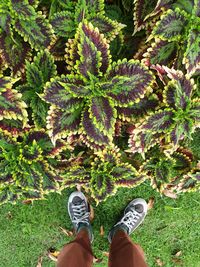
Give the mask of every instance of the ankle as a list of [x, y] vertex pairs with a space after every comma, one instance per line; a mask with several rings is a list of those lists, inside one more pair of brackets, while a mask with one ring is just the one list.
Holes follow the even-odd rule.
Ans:
[[78, 233], [82, 230], [85, 230], [89, 232], [89, 225], [87, 223], [83, 223], [81, 221], [78, 225], [77, 229], [77, 233]]
[[124, 232], [124, 233], [128, 234], [128, 228], [124, 225], [119, 225], [114, 228], [116, 229], [113, 229], [113, 232], [111, 238], [112, 240], [113, 238], [116, 234], [120, 232]]

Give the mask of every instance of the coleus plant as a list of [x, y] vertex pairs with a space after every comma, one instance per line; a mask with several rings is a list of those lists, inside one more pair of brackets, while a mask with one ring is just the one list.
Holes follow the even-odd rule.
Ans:
[[85, 21], [80, 23], [74, 39], [70, 39], [67, 45], [66, 56], [66, 60], [70, 74], [52, 79], [45, 87], [44, 93], [39, 95], [46, 101], [51, 104], [47, 119], [47, 126], [51, 138], [54, 143], [58, 138], [63, 138], [72, 132], [81, 134], [85, 143], [94, 148], [104, 147], [112, 145], [115, 127], [116, 119], [118, 115], [117, 107], [127, 107], [139, 102], [147, 93], [152, 91], [151, 86], [155, 78], [150, 71], [138, 61], [130, 60], [131, 61], [124, 60], [116, 62], [111, 61], [108, 42], [100, 32], [90, 23]]
[[59, 184], [62, 180], [57, 171], [56, 157], [62, 150], [66, 149], [66, 144], [59, 140], [54, 147], [44, 129], [37, 131], [34, 129], [26, 129], [20, 141], [19, 141], [10, 134], [6, 134], [2, 130], [0, 133], [0, 204], [7, 202], [14, 202], [18, 199], [24, 200], [29, 199], [42, 199], [48, 192], [59, 192]]
[[[66, 187], [80, 185], [99, 203], [115, 193], [120, 186], [135, 187], [145, 180], [149, 180], [152, 186], [162, 194], [169, 190], [177, 193], [200, 190], [198, 155], [192, 156], [188, 149], [188, 141], [199, 124], [200, 117], [199, 90], [199, 38], [197, 34], [199, 30], [199, 1], [185, 0], [135, 1], [135, 32], [139, 31], [136, 37], [130, 38], [128, 33], [132, 33], [132, 1], [122, 0], [126, 11], [121, 10], [119, 16], [108, 14], [121, 9], [121, 5], [108, 4], [101, 0], [86, 1], [72, 1], [2, 0], [0, 4], [0, 175], [0, 203], [14, 202], [18, 199], [43, 199], [48, 192], [59, 192]], [[128, 59], [123, 58], [125, 54], [114, 54], [110, 45], [117, 41], [124, 26], [116, 21], [117, 16], [120, 21], [127, 21], [127, 33], [124, 40]], [[137, 41], [146, 42], [146, 48], [140, 46], [134, 61], [130, 56], [129, 43], [132, 39], [131, 46], [138, 47]], [[170, 18], [169, 24], [176, 26], [169, 28], [166, 22]], [[111, 60], [110, 50], [116, 61]], [[122, 14], [127, 18], [121, 20]], [[182, 65], [183, 52], [185, 55]], [[165, 66], [155, 65], [159, 63]], [[177, 33], [175, 37], [173, 30]]]
[[64, 171], [61, 175], [63, 179], [63, 187], [67, 187], [77, 185], [81, 185], [91, 196], [98, 204], [101, 200], [105, 200], [111, 195], [115, 194], [118, 187], [130, 187], [132, 188], [142, 183], [146, 179], [146, 175], [140, 173], [130, 164], [122, 162], [120, 158], [121, 156], [117, 148], [111, 149], [105, 149], [102, 151], [96, 153], [95, 158], [92, 159], [87, 167], [76, 165], [69, 169]]
[[190, 138], [195, 129], [200, 126], [200, 103], [199, 98], [193, 99], [193, 91], [195, 91], [195, 87], [194, 80], [187, 75], [185, 75], [180, 71], [178, 71], [164, 67], [156, 67], [162, 73], [161, 77], [165, 85], [163, 93], [163, 102], [162, 107], [158, 111], [147, 116], [142, 120], [144, 121], [138, 123], [130, 136], [129, 142], [131, 150], [133, 153], [137, 152], [144, 153], [151, 147], [160, 142], [164, 142], [165, 146], [168, 147], [169, 153], [171, 153], [177, 149], [179, 142], [185, 138]]
[[26, 82], [16, 87], [16, 90], [22, 93], [22, 98], [26, 103], [28, 105], [30, 116], [34, 124], [38, 129], [46, 127], [46, 121], [47, 113], [49, 105], [40, 98], [38, 94], [42, 93], [45, 84], [52, 78], [57, 74], [56, 66], [54, 63], [54, 58], [47, 49], [37, 53], [32, 62], [26, 61], [25, 68]]
[[55, 38], [54, 33], [52, 27], [47, 18], [43, 15], [41, 11], [37, 11], [37, 8], [39, 1], [27, 0], [2, 0], [0, 4], [0, 48], [2, 57], [5, 63], [12, 71], [14, 75], [18, 75], [20, 71], [24, 69], [25, 60], [30, 58], [31, 54], [31, 48], [37, 50], [43, 48], [47, 48]]
[[[165, 64], [172, 65], [176, 68], [183, 69], [183, 64], [187, 72], [190, 76], [199, 74], [200, 67], [200, 59], [199, 55], [200, 53], [199, 49], [200, 45], [200, 4], [198, 0], [192, 1], [187, 0], [185, 1], [176, 1], [172, 4], [173, 1], [166, 1], [165, 10], [157, 22], [147, 40], [155, 40], [150, 46], [144, 54], [144, 60], [147, 65], [158, 64]], [[161, 2], [157, 10], [162, 11], [162, 7]], [[170, 7], [170, 8], [166, 10], [166, 7]], [[156, 13], [154, 11], [152, 15]], [[171, 5], [168, 3], [171, 2]], [[162, 4], [164, 4], [164, 0]]]
[[187, 149], [180, 147], [171, 155], [165, 153], [165, 150], [163, 150], [157, 145], [150, 151], [140, 168], [140, 171], [146, 174], [149, 179], [150, 179], [152, 187], [159, 191], [161, 193], [165, 193], [165, 190], [171, 190], [175, 191], [178, 184], [180, 184], [180, 180], [183, 181], [183, 175], [188, 173], [192, 168], [195, 163], [193, 163], [193, 154]]
[[92, 1], [84, 0], [79, 0], [76, 2], [68, 1], [69, 8], [62, 11], [50, 15], [50, 21], [57, 36], [68, 38], [73, 38], [76, 32], [78, 26], [80, 22], [81, 22], [85, 19], [90, 22], [96, 27], [98, 28], [100, 32], [104, 34], [106, 38], [110, 41], [114, 39], [116, 35], [118, 35], [121, 29], [126, 26], [122, 24], [105, 16], [105, 11], [104, 9], [105, 5], [103, 0], [96, 0]]
[[63, 44], [65, 44], [69, 38], [73, 38], [77, 30], [78, 25], [85, 19], [90, 22], [99, 29], [100, 33], [104, 34], [107, 40], [107, 42], [111, 42], [117, 35], [120, 35], [120, 38], [123, 39], [123, 35], [121, 30], [127, 25], [123, 24], [111, 19], [105, 15], [105, 7], [104, 0], [96, 0], [92, 1], [84, 0], [80, 0], [76, 1], [68, 1], [65, 6], [58, 13], [53, 11], [57, 9], [54, 7], [52, 7], [49, 17], [51, 24], [52, 25], [57, 38], [50, 48], [56, 60], [64, 60], [64, 49]]
[[15, 136], [17, 135], [18, 131], [26, 126], [27, 126], [28, 118], [28, 114], [26, 109], [27, 107], [26, 103], [22, 100], [22, 94], [20, 93], [15, 89], [13, 89], [14, 84], [16, 83], [16, 79], [12, 79], [12, 78], [8, 76], [3, 76], [5, 77], [0, 77], [0, 129], [4, 130], [6, 132], [11, 133]]

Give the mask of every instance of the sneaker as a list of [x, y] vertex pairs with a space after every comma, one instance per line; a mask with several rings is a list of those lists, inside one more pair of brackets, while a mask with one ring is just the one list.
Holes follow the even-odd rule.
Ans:
[[127, 207], [126, 207], [124, 211], [124, 215], [118, 223], [113, 226], [108, 235], [108, 239], [111, 244], [111, 242], [113, 237], [117, 230], [122, 230], [124, 231], [129, 235], [143, 222], [145, 217], [147, 213], [147, 204], [145, 200], [140, 198], [137, 198], [129, 203]]
[[90, 222], [89, 215], [90, 217], [90, 211], [89, 206], [87, 200], [85, 196], [82, 192], [76, 191], [69, 196], [68, 205], [68, 212], [71, 220], [73, 224], [74, 228], [77, 233], [83, 228], [86, 228], [89, 234], [89, 237], [92, 244], [94, 237], [92, 232], [92, 228]]

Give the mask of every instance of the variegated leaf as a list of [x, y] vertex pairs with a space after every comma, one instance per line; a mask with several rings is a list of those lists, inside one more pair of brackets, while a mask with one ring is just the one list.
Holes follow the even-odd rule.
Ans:
[[188, 24], [189, 20], [188, 16], [186, 12], [177, 8], [178, 9], [173, 10], [169, 9], [167, 12], [162, 15], [160, 20], [156, 25], [153, 30], [152, 35], [154, 37], [158, 37], [163, 40], [172, 41], [179, 41], [184, 33]]
[[168, 132], [174, 123], [173, 119], [174, 115], [173, 111], [169, 109], [167, 109], [163, 111], [162, 110], [157, 112], [154, 114], [148, 117], [146, 121], [143, 125], [142, 128], [147, 131], [156, 132]]
[[0, 129], [4, 131], [3, 132], [7, 134], [11, 134], [13, 137], [17, 137], [22, 134], [23, 130], [23, 126], [24, 126], [22, 121], [18, 120], [2, 119], [4, 120], [0, 120]]
[[3, 10], [5, 9], [1, 10], [0, 11], [0, 29], [1, 29], [5, 32], [7, 33], [5, 34], [10, 34], [11, 30], [11, 16], [9, 11], [7, 10]]
[[42, 175], [42, 190], [45, 194], [50, 192], [57, 191], [59, 187], [58, 182], [58, 181], [62, 181], [62, 178], [58, 175], [55, 173], [55, 169], [54, 172], [52, 171], [50, 166], [43, 164], [43, 162], [40, 162], [40, 165], [39, 162], [36, 166], [39, 171]]
[[29, 4], [28, 0], [11, 0], [11, 10], [15, 12], [15, 16], [17, 16], [21, 19], [25, 19], [29, 18], [33, 19], [36, 15], [37, 14], [33, 6]]
[[158, 133], [152, 134], [154, 133], [142, 130], [140, 130], [138, 131], [137, 127], [136, 127], [131, 134], [129, 140], [129, 146], [132, 153], [143, 153], [143, 154], [158, 143], [163, 138], [163, 134], [162, 133]]
[[178, 194], [180, 192], [189, 192], [196, 191], [200, 189], [200, 178], [199, 171], [194, 172], [196, 173], [190, 173], [186, 175], [183, 176], [183, 180], [182, 178], [177, 187]]
[[96, 201], [97, 203], [101, 201], [105, 201], [107, 198], [113, 194], [115, 194], [116, 190], [114, 184], [114, 180], [112, 176], [103, 172], [96, 170], [95, 170], [91, 172], [91, 178], [89, 184], [90, 191], [92, 195], [92, 196]]
[[107, 90], [108, 88], [111, 92], [108, 94], [114, 101], [116, 106], [126, 106], [139, 101], [139, 99], [143, 98], [148, 91], [152, 91], [150, 87], [152, 83], [154, 78], [151, 72], [144, 66], [138, 61], [132, 60], [128, 61], [125, 59], [122, 61], [114, 62], [110, 70], [107, 75], [108, 79], [112, 82], [106, 84], [106, 83], [102, 85], [102, 89]]
[[54, 39], [50, 45], [49, 50], [52, 56], [54, 57], [55, 61], [64, 61], [65, 57], [65, 51], [67, 40], [67, 39], [62, 37], [58, 37]]
[[167, 86], [165, 87], [164, 96], [165, 102], [166, 102], [168, 106], [172, 107], [175, 109], [179, 110], [180, 108], [185, 109], [191, 97], [192, 92], [194, 87], [194, 81], [187, 76], [186, 76], [180, 71], [175, 71], [166, 67], [165, 68], [165, 69], [168, 75], [172, 80], [168, 82]]
[[133, 175], [128, 177], [125, 177], [117, 181], [116, 182], [116, 186], [119, 187], [127, 187], [132, 188], [137, 186], [143, 182], [147, 179], [147, 176], [139, 174], [137, 176]]
[[18, 119], [24, 122], [24, 126], [27, 122], [27, 118], [28, 116], [27, 114], [25, 101], [24, 103], [21, 99], [22, 95], [12, 88], [12, 82], [11, 82], [9, 77], [2, 77], [4, 78], [0, 78], [0, 120], [4, 119], [2, 118], [8, 119], [12, 119], [16, 120]]
[[89, 78], [88, 73], [88, 72], [93, 75], [95, 76], [100, 75], [101, 77], [101, 72], [105, 73], [109, 65], [110, 59], [109, 52], [108, 48], [109, 48], [107, 41], [104, 39], [103, 35], [100, 34], [98, 29], [93, 27], [94, 26], [90, 23], [86, 23], [86, 20], [84, 23], [80, 23], [79, 28], [79, 32], [80, 38], [78, 44], [78, 53], [80, 57], [79, 61], [77, 65], [78, 71], [84, 76], [88, 78]]
[[147, 15], [153, 11], [155, 6], [156, 6], [157, 0], [150, 1], [146, 0], [135, 0], [134, 3], [135, 3], [134, 10], [134, 23], [135, 27], [134, 32], [136, 32], [141, 29], [145, 27], [145, 22], [144, 20]]
[[[47, 102], [55, 105], [62, 109], [65, 109], [69, 111], [72, 110], [78, 106], [82, 103], [82, 98], [80, 98], [80, 96], [84, 96], [85, 90], [86, 92], [85, 87], [80, 84], [81, 85], [78, 85], [79, 81], [78, 79], [74, 79], [70, 82], [69, 79], [66, 75], [66, 77], [56, 78], [51, 82], [46, 84], [46, 86], [44, 92], [44, 94], [40, 96]], [[74, 95], [76, 95], [79, 97], [74, 97]]]
[[193, 14], [197, 17], [200, 17], [200, 0], [193, 0], [194, 2]]
[[138, 174], [136, 170], [132, 165], [125, 163], [120, 163], [122, 164], [118, 164], [112, 169], [111, 173], [116, 180], [116, 182], [117, 182], [121, 183], [119, 182], [124, 179], [130, 177], [128, 178], [132, 177], [130, 178], [137, 176]]
[[41, 190], [42, 178], [42, 174], [35, 168], [35, 164], [33, 162], [31, 165], [25, 164], [24, 163], [21, 167], [21, 173], [16, 173], [15, 175], [15, 179], [19, 181], [18, 182], [20, 186], [24, 190], [28, 190], [26, 191], [32, 190], [38, 192], [42, 191]]
[[148, 48], [146, 53], [144, 53], [143, 58], [144, 56], [143, 62], [148, 66], [159, 64], [162, 65], [169, 65], [175, 57], [176, 55], [176, 46], [175, 42], [170, 42], [157, 39], [156, 38], [156, 42], [152, 44], [150, 48]]
[[42, 192], [38, 192], [33, 190], [27, 190], [29, 191], [24, 191], [22, 194], [22, 196], [20, 196], [20, 199], [25, 200], [32, 200], [30, 201], [35, 200], [39, 200], [44, 199]]
[[108, 145], [112, 139], [112, 138], [110, 135], [109, 137], [106, 135], [101, 131], [97, 128], [93, 122], [93, 121], [90, 117], [90, 115], [87, 109], [83, 112], [82, 122], [83, 128], [84, 133], [86, 134], [90, 141], [95, 143], [99, 145]]
[[49, 134], [54, 144], [57, 139], [66, 137], [66, 135], [70, 132], [77, 132], [80, 126], [81, 115], [82, 107], [77, 107], [77, 109], [72, 112], [70, 112], [67, 110], [61, 110], [54, 106], [51, 106], [49, 112], [48, 111], [47, 123], [47, 127], [49, 130]]
[[63, 12], [56, 13], [52, 16], [50, 22], [57, 36], [65, 37], [70, 38], [74, 36], [75, 32], [75, 28], [76, 24], [75, 25], [74, 17], [73, 13], [72, 13], [68, 11], [61, 11]]
[[69, 40], [67, 45], [66, 56], [66, 60], [73, 70], [73, 68], [78, 69], [79, 72], [87, 78], [89, 77], [88, 74], [89, 73], [93, 75], [100, 75], [105, 74], [110, 63], [109, 45], [108, 45], [107, 41], [102, 34], [100, 34], [98, 29], [93, 27], [91, 23], [85, 21], [82, 23], [80, 23], [77, 32], [75, 36], [75, 40]]
[[[184, 56], [183, 62], [186, 66], [187, 72], [190, 76], [195, 75], [199, 75], [200, 73], [200, 27], [193, 28], [192, 26], [189, 33], [187, 47]], [[200, 10], [200, 7], [199, 8]], [[200, 11], [199, 12], [200, 14]]]
[[95, 16], [95, 17], [90, 19], [91, 23], [96, 27], [99, 29], [100, 33], [103, 33], [107, 40], [112, 41], [126, 25], [121, 24], [116, 21], [112, 20], [107, 17], [101, 15]]
[[98, 96], [100, 97], [95, 97], [91, 98], [90, 109], [89, 107], [90, 118], [93, 122], [96, 127], [106, 135], [111, 136], [113, 135], [114, 131], [114, 127], [116, 120], [116, 111], [113, 105], [112, 100], [111, 102], [108, 98], [102, 97]]
[[177, 146], [180, 140], [183, 140], [186, 136], [190, 138], [191, 138], [192, 128], [193, 124], [191, 120], [186, 118], [185, 118], [183, 122], [180, 118], [179, 120], [174, 126], [170, 133], [170, 141], [174, 144], [172, 145]]
[[42, 150], [42, 152], [44, 155], [48, 155], [49, 153], [53, 148], [53, 146], [50, 139], [48, 135], [45, 131], [46, 130], [41, 129], [40, 131], [37, 131], [33, 129], [32, 129], [26, 134], [24, 134], [24, 143], [27, 145], [29, 145], [33, 143], [34, 141], [34, 139]]
[[12, 36], [6, 33], [1, 33], [0, 36], [0, 51], [2, 56], [4, 60], [7, 64], [10, 69], [12, 70], [14, 75], [17, 75], [19, 72], [24, 70], [25, 60], [29, 58], [30, 56], [30, 48], [29, 44], [24, 42], [22, 38], [19, 35], [15, 34]]
[[54, 36], [53, 35], [52, 27], [48, 21], [48, 20], [43, 17], [42, 15], [38, 15], [37, 17], [31, 20], [29, 19], [22, 19], [24, 20], [17, 18], [15, 20], [15, 28], [18, 32], [24, 39], [24, 40], [29, 42], [32, 48], [36, 48], [34, 49], [39, 50], [42, 48], [47, 48], [50, 44]]
[[148, 114], [148, 112], [152, 111], [156, 110], [155, 109], [158, 105], [158, 100], [156, 96], [154, 95], [150, 95], [152, 96], [145, 97], [138, 103], [136, 103], [129, 107], [117, 107], [118, 117], [123, 120], [125, 120], [129, 118], [138, 118]]
[[151, 13], [146, 16], [145, 20], [146, 20], [150, 17], [154, 16], [161, 12], [162, 12], [163, 9], [168, 9], [173, 4], [174, 0], [158, 0], [155, 8]]
[[17, 190], [15, 190], [15, 186], [6, 186], [2, 188], [0, 188], [0, 205], [5, 204], [3, 203], [13, 202], [11, 203], [16, 203], [16, 202], [20, 196], [20, 192]]

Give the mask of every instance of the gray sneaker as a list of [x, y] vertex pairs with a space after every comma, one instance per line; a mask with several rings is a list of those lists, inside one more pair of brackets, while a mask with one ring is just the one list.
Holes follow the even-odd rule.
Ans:
[[124, 211], [124, 215], [118, 223], [116, 223], [110, 231], [108, 235], [108, 239], [111, 244], [111, 242], [113, 237], [116, 232], [116, 231], [121, 230], [125, 231], [129, 236], [143, 221], [147, 213], [147, 204], [145, 200], [140, 198], [137, 198], [129, 203], [127, 207], [126, 207]]
[[68, 203], [68, 212], [71, 220], [73, 224], [74, 228], [77, 233], [80, 232], [81, 229], [86, 228], [89, 234], [89, 237], [92, 244], [94, 237], [92, 232], [92, 228], [90, 222], [89, 215], [90, 217], [90, 211], [89, 206], [87, 200], [85, 196], [82, 192], [76, 191], [69, 196]]

